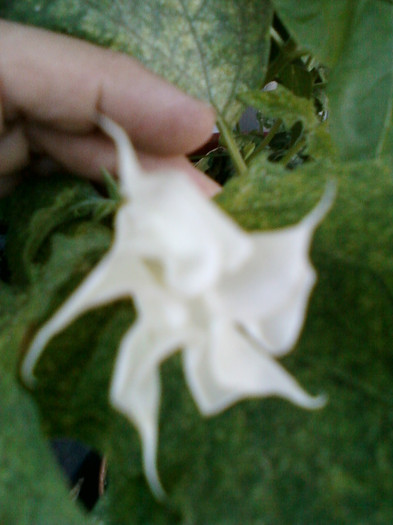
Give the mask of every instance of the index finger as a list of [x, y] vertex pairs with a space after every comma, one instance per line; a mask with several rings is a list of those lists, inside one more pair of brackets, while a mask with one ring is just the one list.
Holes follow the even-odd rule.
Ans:
[[202, 144], [210, 136], [214, 120], [214, 112], [207, 104], [193, 99], [145, 68], [132, 57], [93, 45], [84, 41], [40, 29], [0, 20], [0, 76], [4, 118], [11, 121], [21, 117], [61, 131], [76, 133], [87, 133], [94, 129], [96, 113], [99, 111], [109, 116], [127, 130], [136, 147], [143, 151], [166, 155], [182, 154], [190, 152]]

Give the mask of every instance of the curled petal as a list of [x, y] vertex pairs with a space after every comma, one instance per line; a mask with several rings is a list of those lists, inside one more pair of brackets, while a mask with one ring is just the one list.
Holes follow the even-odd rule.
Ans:
[[228, 318], [236, 321], [242, 325], [272, 353], [281, 354], [286, 352], [295, 344], [304, 320], [309, 296], [315, 281], [315, 272], [310, 262], [308, 255], [313, 232], [331, 204], [333, 197], [333, 192], [329, 190], [314, 210], [296, 225], [275, 231], [252, 234], [254, 242], [254, 250], [251, 256], [237, 272], [223, 278], [214, 296], [215, 308]]
[[[132, 282], [128, 276], [129, 286], [125, 286], [123, 279], [125, 271], [129, 271], [130, 261], [127, 262], [127, 268], [125, 268], [126, 262], [120, 258], [115, 257], [113, 253], [109, 253], [90, 274], [54, 315], [36, 334], [30, 346], [22, 364], [21, 371], [22, 378], [27, 385], [32, 387], [35, 381], [33, 373], [34, 368], [46, 345], [56, 334], [60, 332], [80, 315], [93, 307], [103, 304], [120, 296], [131, 295], [132, 291]], [[132, 275], [135, 282], [140, 283], [142, 268], [135, 262]]]
[[307, 394], [290, 374], [273, 358], [259, 348], [243, 334], [225, 322], [216, 322], [212, 330], [209, 340], [204, 348], [189, 348], [184, 353], [184, 364], [187, 381], [198, 406], [203, 414], [210, 415], [218, 413], [239, 400], [250, 397], [271, 396], [281, 396], [305, 408], [320, 408], [324, 403], [324, 399], [320, 397], [313, 397]]
[[294, 286], [292, 290], [292, 294], [287, 297], [286, 303], [281, 305], [281, 308], [277, 311], [273, 311], [270, 315], [266, 315], [259, 323], [251, 322], [245, 319], [242, 323], [242, 327], [261, 345], [271, 354], [277, 356], [281, 356], [287, 353], [293, 347], [297, 340], [304, 323], [305, 315], [310, 294], [316, 280], [316, 273], [311, 267], [300, 280], [299, 278], [298, 287]]
[[135, 186], [143, 175], [142, 169], [139, 163], [135, 152], [131, 145], [130, 141], [127, 134], [124, 129], [109, 118], [104, 115], [99, 113], [97, 116], [97, 123], [105, 133], [111, 137], [117, 146], [118, 164], [118, 170], [122, 194], [128, 199], [131, 199], [134, 194]]
[[142, 443], [144, 472], [151, 488], [157, 498], [162, 499], [165, 495], [157, 472], [158, 415], [160, 396], [159, 364], [179, 348], [181, 337], [179, 333], [158, 323], [152, 324], [150, 316], [146, 319], [142, 312], [141, 318], [128, 332], [121, 342], [113, 376], [110, 394], [111, 403], [130, 420], [136, 427], [140, 435]]

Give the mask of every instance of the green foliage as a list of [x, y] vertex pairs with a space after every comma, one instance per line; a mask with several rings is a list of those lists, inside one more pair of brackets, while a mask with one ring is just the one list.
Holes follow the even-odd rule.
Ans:
[[318, 123], [313, 103], [310, 101], [295, 95], [290, 91], [279, 85], [275, 90], [265, 92], [258, 90], [245, 93], [239, 95], [239, 99], [244, 103], [258, 110], [266, 117], [280, 118], [288, 128], [292, 127], [296, 122], [301, 121], [305, 130], [312, 130], [317, 127]]
[[[280, 16], [301, 47], [305, 49], [331, 68], [327, 91], [330, 103], [330, 113], [331, 133], [342, 158], [348, 160], [374, 158], [381, 154], [386, 146], [386, 136], [391, 133], [392, 121], [393, 78], [393, 7], [390, 3], [377, 0], [353, 0], [326, 2], [325, 0], [307, 0], [300, 3], [293, 0], [272, 0]], [[391, 154], [391, 140], [388, 147]]]
[[17, 0], [0, 7], [0, 16], [14, 20], [33, 24], [83, 38], [102, 45], [131, 54], [140, 60], [148, 67], [195, 96], [211, 102], [228, 121], [234, 121], [239, 114], [239, 107], [235, 99], [236, 93], [261, 85], [266, 70], [269, 48], [268, 33], [272, 17], [272, 8], [269, 0], [148, 0], [136, 2], [128, 0], [91, 0], [87, 2], [76, 0]]
[[[201, 418], [184, 383], [178, 355], [162, 365], [163, 393], [160, 425], [159, 470], [168, 498], [162, 503], [155, 501], [144, 478], [137, 432], [109, 404], [108, 391], [119, 341], [137, 315], [130, 301], [120, 301], [86, 313], [51, 341], [37, 367], [38, 387], [33, 393], [24, 389], [18, 379], [20, 361], [34, 332], [77, 286], [109, 248], [112, 237], [112, 217], [119, 202], [115, 184], [109, 180], [109, 198], [105, 198], [90, 184], [67, 176], [26, 182], [10, 197], [0, 202], [0, 218], [8, 229], [5, 262], [10, 272], [0, 285], [0, 522], [5, 525], [33, 524], [212, 525], [306, 523], [330, 524], [367, 523], [385, 524], [393, 522], [393, 406], [390, 395], [393, 376], [392, 338], [393, 276], [393, 190], [391, 159], [393, 154], [392, 93], [393, 6], [389, 0], [304, 1], [274, 0], [273, 4], [291, 37], [279, 52], [278, 89], [272, 92], [259, 92], [267, 68], [272, 7], [268, 0], [184, 0], [112, 1], [19, 0], [0, 3], [0, 16], [60, 31], [131, 54], [190, 93], [213, 103], [223, 116], [228, 133], [238, 114], [240, 101], [259, 110], [265, 120], [282, 121], [289, 129], [302, 123], [294, 145], [304, 145], [309, 156], [294, 171], [268, 161], [262, 133], [238, 138], [242, 153], [248, 155], [249, 173], [228, 183], [216, 201], [247, 230], [270, 229], [298, 221], [317, 203], [330, 179], [337, 181], [337, 196], [334, 207], [317, 232], [311, 255], [319, 276], [303, 333], [296, 349], [283, 362], [309, 391], [329, 395], [327, 406], [320, 411], [306, 412], [278, 399], [248, 400], [213, 418]], [[70, 499], [46, 442], [52, 437], [70, 437], [90, 445], [108, 459], [109, 487], [89, 518]], [[316, 58], [329, 68], [326, 91], [318, 69], [312, 65]], [[321, 123], [318, 112], [327, 93], [329, 109], [329, 122]], [[228, 149], [237, 147], [229, 135]], [[298, 48], [313, 55], [304, 59]], [[294, 38], [299, 47], [289, 51]]]
[[[341, 523], [360, 521], [366, 515], [374, 523], [388, 523], [393, 517], [390, 499], [393, 461], [391, 449], [393, 411], [389, 395], [392, 378], [391, 338], [392, 250], [393, 220], [391, 206], [393, 190], [389, 167], [385, 162], [333, 167], [314, 164], [291, 173], [260, 158], [254, 161], [247, 182], [237, 180], [230, 183], [218, 200], [246, 229], [265, 229], [291, 223], [303, 216], [323, 193], [327, 179], [334, 175], [338, 182], [338, 197], [332, 212], [318, 232], [312, 255], [321, 276], [310, 307], [310, 314], [298, 349], [284, 362], [310, 391], [328, 393], [328, 406], [317, 412], [305, 412], [281, 400], [247, 401], [214, 418], [201, 419], [184, 384], [177, 358], [164, 364], [159, 468], [169, 499], [161, 505], [154, 501], [143, 477], [138, 438], [133, 428], [108, 405], [108, 385], [119, 339], [132, 322], [133, 310], [125, 301], [86, 314], [51, 342], [38, 368], [39, 388], [36, 394], [46, 436], [68, 436], [86, 442], [107, 456], [110, 467], [109, 490], [93, 513], [105, 523], [217, 524], [302, 522]], [[109, 243], [102, 240], [103, 223], [87, 222], [84, 216], [52, 229], [36, 248], [32, 283], [24, 297], [24, 305], [15, 323], [26, 329], [26, 315], [32, 321], [47, 315], [48, 306], [39, 306], [38, 301], [54, 305], [72, 288]], [[33, 492], [35, 504], [43, 514], [53, 512], [55, 497], [63, 491], [61, 479], [53, 479], [42, 493]], [[45, 185], [47, 194], [25, 224], [29, 224], [47, 208], [56, 217], [55, 199], [61, 211], [61, 193], [56, 182]], [[56, 509], [57, 522], [72, 523], [73, 506], [66, 498]], [[73, 207], [86, 198], [79, 183], [65, 184], [65, 196], [75, 184]], [[18, 424], [31, 419], [20, 407], [11, 409]], [[28, 483], [34, 483], [35, 467], [32, 461], [32, 470], [24, 472]], [[0, 439], [7, 440], [10, 425], [2, 425]], [[31, 403], [13, 380], [8, 380], [31, 407]], [[15, 440], [15, 451], [26, 448], [25, 441]], [[19, 192], [19, 199], [30, 192], [29, 184]], [[26, 510], [34, 503], [26, 493]], [[7, 332], [2, 331], [1, 342], [7, 339]], [[13, 512], [8, 504], [3, 512]]]
[[93, 520], [86, 517], [82, 511], [70, 503], [71, 499], [69, 495], [64, 481], [40, 429], [38, 414], [33, 402], [9, 374], [2, 371], [0, 383], [0, 522], [5, 525], [92, 525]]
[[302, 217], [323, 191], [327, 179], [335, 177], [338, 193], [333, 209], [318, 231], [313, 246], [312, 257], [318, 270], [319, 280], [311, 302], [308, 318], [299, 346], [287, 360], [305, 383], [329, 394], [328, 406], [312, 416], [294, 411], [288, 406], [278, 408], [267, 401], [250, 427], [250, 433], [260, 423], [261, 442], [260, 449], [269, 469], [259, 493], [262, 513], [266, 523], [360, 523], [366, 519], [371, 523], [390, 523], [393, 517], [393, 508], [389, 495], [392, 489], [393, 454], [391, 445], [392, 437], [393, 405], [391, 401], [392, 361], [391, 343], [392, 339], [393, 247], [393, 187], [390, 162], [366, 163], [332, 167], [314, 164], [292, 172], [285, 171], [281, 166], [269, 165], [262, 159], [253, 164], [252, 171], [246, 183], [231, 182], [218, 200], [245, 228], [254, 229], [285, 225]]

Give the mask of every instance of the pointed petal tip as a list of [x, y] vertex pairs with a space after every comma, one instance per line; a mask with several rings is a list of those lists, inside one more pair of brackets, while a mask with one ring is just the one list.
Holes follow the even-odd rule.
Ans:
[[307, 223], [312, 230], [318, 226], [332, 207], [337, 193], [337, 186], [336, 182], [332, 178], [326, 184], [324, 193], [319, 201], [315, 207], [302, 221], [303, 223]]
[[28, 389], [33, 390], [36, 388], [37, 384], [37, 379], [34, 375], [30, 366], [29, 365], [25, 367], [23, 363], [20, 373], [20, 375], [23, 385], [27, 387]]
[[321, 409], [325, 407], [328, 401], [328, 396], [325, 394], [319, 394], [321, 395], [313, 396], [307, 396], [307, 400], [306, 400], [302, 403], [302, 407], [312, 410]]
[[141, 439], [142, 447], [142, 453], [143, 469], [146, 481], [152, 493], [158, 502], [163, 502], [167, 499], [167, 495], [161, 483], [157, 468], [157, 440], [156, 427], [152, 428], [144, 428], [134, 416], [128, 405], [125, 401], [127, 397], [120, 384], [112, 379], [112, 384], [110, 388], [109, 397], [111, 403], [115, 410], [116, 410], [128, 419], [128, 420], [138, 431]]
[[43, 339], [41, 334], [38, 334], [23, 359], [20, 370], [20, 376], [22, 381], [25, 386], [32, 390], [37, 386], [37, 380], [34, 374], [34, 369], [43, 351], [47, 341], [42, 344]]
[[146, 471], [146, 478], [148, 482], [150, 488], [154, 496], [159, 502], [163, 502], [167, 499], [167, 495], [164, 489], [163, 488], [158, 476], [157, 473], [156, 469], [154, 469], [154, 472], [150, 472]]
[[156, 435], [150, 440], [151, 436], [143, 436], [143, 431], [141, 432], [143, 451], [143, 465], [146, 479], [151, 490], [156, 499], [161, 502], [165, 500], [167, 497], [166, 493], [161, 483], [157, 468], [157, 450]]
[[101, 113], [97, 113], [96, 120], [97, 124], [114, 142], [116, 147], [118, 159], [118, 172], [121, 183], [121, 188], [125, 197], [130, 197], [132, 193], [133, 187], [140, 174], [141, 170], [137, 156], [127, 133], [121, 126], [105, 115]]

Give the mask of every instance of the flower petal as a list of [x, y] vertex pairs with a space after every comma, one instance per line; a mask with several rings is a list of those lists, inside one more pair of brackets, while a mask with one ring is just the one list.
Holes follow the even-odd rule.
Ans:
[[128, 229], [133, 251], [142, 257], [159, 262], [163, 270], [163, 280], [171, 288], [181, 295], [193, 296], [202, 292], [214, 284], [222, 273], [233, 271], [240, 266], [251, 251], [251, 239], [223, 212], [212, 202], [208, 200], [190, 180], [181, 173], [167, 172], [148, 177], [138, 186], [132, 213], [139, 220], [128, 221]]
[[41, 328], [36, 334], [30, 346], [22, 364], [21, 371], [22, 378], [26, 384], [32, 387], [35, 381], [33, 370], [47, 343], [80, 315], [90, 309], [115, 299], [127, 296], [131, 297], [137, 287], [147, 286], [148, 274], [136, 259], [125, 258], [121, 253], [111, 250], [92, 271], [76, 290], [52, 317]]
[[120, 242], [124, 242], [142, 257], [152, 259], [162, 265], [167, 283], [174, 289], [183, 294], [194, 295], [212, 285], [217, 279], [221, 272], [236, 269], [250, 251], [250, 240], [237, 224], [214, 203], [208, 200], [199, 189], [184, 173], [171, 171], [145, 174], [141, 171], [131, 144], [125, 131], [107, 117], [100, 115], [98, 119], [99, 126], [116, 142], [119, 158], [119, 172], [123, 194], [129, 201], [118, 218]]
[[134, 190], [140, 178], [143, 174], [142, 169], [138, 161], [137, 156], [124, 129], [109, 118], [104, 115], [99, 113], [97, 116], [97, 123], [105, 133], [111, 137], [115, 143], [117, 148], [118, 162], [118, 169], [122, 195], [128, 199], [132, 198], [134, 194]]
[[156, 462], [157, 456], [158, 432], [158, 415], [160, 395], [160, 388], [159, 367], [161, 362], [178, 349], [181, 341], [179, 334], [161, 325], [142, 313], [141, 318], [127, 333], [122, 340], [115, 366], [110, 393], [111, 402], [118, 410], [128, 417], [138, 430], [142, 441], [144, 470], [147, 479], [153, 492], [160, 500], [165, 494], [159, 479]]
[[258, 323], [249, 322], [245, 320], [242, 325], [249, 334], [272, 355], [279, 356], [286, 354], [294, 345], [299, 335], [303, 325], [310, 293], [316, 280], [316, 276], [314, 271], [308, 271], [302, 279], [299, 279], [298, 286], [293, 288], [292, 295], [287, 298], [287, 302], [281, 306], [280, 310], [271, 314]]
[[217, 322], [212, 329], [210, 339], [204, 348], [188, 348], [184, 353], [184, 366], [188, 383], [198, 406], [203, 414], [210, 415], [218, 413], [239, 400], [249, 397], [274, 395], [286, 398], [294, 403], [307, 408], [318, 408], [324, 404], [324, 399], [320, 397], [312, 397], [305, 392], [291, 375], [278, 363], [270, 356], [259, 349], [245, 336], [225, 322]]
[[287, 352], [297, 340], [305, 315], [309, 295], [315, 281], [315, 272], [309, 260], [308, 254], [313, 232], [331, 204], [333, 196], [330, 190], [312, 212], [296, 225], [270, 232], [253, 233], [254, 250], [250, 258], [237, 272], [223, 278], [213, 297], [213, 308], [228, 318], [236, 321], [242, 325], [272, 353], [281, 354]]

